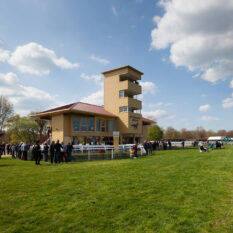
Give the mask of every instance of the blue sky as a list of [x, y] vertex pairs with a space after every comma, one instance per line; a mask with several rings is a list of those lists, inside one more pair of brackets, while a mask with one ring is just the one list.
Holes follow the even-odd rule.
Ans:
[[143, 88], [143, 116], [157, 119], [159, 125], [165, 128], [169, 126], [179, 129], [183, 128], [194, 129], [198, 126], [202, 126], [207, 129], [232, 129], [233, 98], [232, 94], [233, 82], [233, 5], [231, 0], [224, 0], [220, 3], [216, 0], [207, 0], [202, 3], [198, 1], [172, 0], [161, 1], [149, 0], [104, 0], [100, 1], [94, 0], [83, 1], [79, 0], [13, 0], [2, 0], [0, 10], [0, 94], [10, 99], [14, 105], [16, 113], [24, 115], [32, 111], [39, 111], [64, 104], [80, 101], [103, 105], [101, 72], [124, 65], [130, 65], [143, 72], [142, 82]]

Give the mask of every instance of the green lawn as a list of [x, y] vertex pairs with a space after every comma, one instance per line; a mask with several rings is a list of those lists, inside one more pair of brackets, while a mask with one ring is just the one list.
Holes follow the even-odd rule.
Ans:
[[43, 162], [41, 166], [35, 166], [33, 162], [5, 159], [0, 159], [0, 233], [6, 232], [10, 233], [17, 232], [36, 232], [40, 233], [55, 232], [102, 232], [125, 232], [141, 232], [145, 233], [154, 232], [168, 233], [205, 232], [217, 232], [221, 233], [233, 231], [233, 146], [220, 150], [216, 150], [209, 153], [201, 153], [196, 149], [191, 149], [157, 152], [152, 156], [132, 160], [128, 159], [109, 161], [100, 161], [53, 165]]

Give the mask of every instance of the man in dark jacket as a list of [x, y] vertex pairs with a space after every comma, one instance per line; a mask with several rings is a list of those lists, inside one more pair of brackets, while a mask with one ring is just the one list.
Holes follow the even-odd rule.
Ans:
[[71, 162], [72, 155], [73, 145], [70, 143], [68, 143], [67, 148], [67, 162]]
[[41, 149], [40, 146], [39, 141], [36, 141], [36, 143], [33, 149], [33, 152], [35, 160], [35, 164], [38, 165], [40, 164], [40, 161], [42, 157], [41, 153]]
[[46, 161], [47, 163], [48, 159], [48, 150], [49, 148], [46, 142], [43, 149], [44, 157], [44, 161]]
[[59, 142], [59, 140], [57, 140], [57, 141], [54, 147], [55, 147], [55, 154], [57, 162], [60, 163], [61, 161], [61, 150], [62, 146]]
[[55, 155], [55, 143], [53, 140], [52, 142], [49, 149], [50, 149], [50, 154], [51, 164], [53, 164], [53, 162], [57, 163], [57, 161]]

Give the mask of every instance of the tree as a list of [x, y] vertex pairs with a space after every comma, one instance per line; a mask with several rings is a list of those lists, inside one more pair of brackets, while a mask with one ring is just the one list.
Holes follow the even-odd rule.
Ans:
[[7, 133], [10, 134], [11, 140], [12, 143], [27, 142], [32, 143], [36, 141], [39, 137], [39, 127], [37, 123], [32, 119], [29, 117], [21, 117], [18, 115], [16, 115], [9, 118], [7, 128], [8, 128]]
[[[45, 135], [46, 133], [47, 128], [48, 124], [48, 121], [43, 119], [37, 118], [35, 118], [34, 121], [38, 124], [39, 130], [39, 134], [41, 139], [44, 133]], [[29, 116], [32, 115], [36, 114], [36, 112], [31, 112]]]
[[196, 138], [201, 139], [202, 139], [206, 136], [207, 136], [205, 129], [202, 127], [200, 126], [196, 128]]
[[6, 127], [7, 121], [12, 115], [13, 113], [13, 106], [10, 102], [10, 101], [5, 98], [6, 97], [0, 96], [0, 131], [1, 131]]
[[196, 138], [195, 135], [195, 133], [193, 131], [189, 130], [185, 129], [187, 128], [182, 128], [180, 132], [180, 135], [181, 139], [187, 140], [191, 140]]
[[179, 131], [178, 131], [172, 127], [168, 127], [165, 132], [164, 134], [164, 138], [167, 139], [177, 139], [181, 136], [179, 136]]
[[151, 140], [155, 141], [157, 140], [161, 140], [163, 137], [163, 131], [158, 125], [154, 125], [150, 127], [148, 131], [148, 139]]
[[228, 137], [233, 137], [233, 130], [229, 130], [226, 135]]
[[226, 136], [227, 134], [226, 130], [222, 129], [217, 131], [217, 136]]

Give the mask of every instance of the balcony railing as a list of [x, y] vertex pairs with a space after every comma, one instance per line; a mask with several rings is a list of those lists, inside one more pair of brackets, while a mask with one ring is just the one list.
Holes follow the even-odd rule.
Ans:
[[121, 82], [120, 83], [119, 88], [120, 90], [124, 90], [133, 95], [141, 94], [142, 93], [142, 89], [140, 85], [128, 80], [126, 80]]
[[121, 98], [120, 101], [120, 106], [127, 106], [131, 107], [135, 109], [141, 109], [142, 107], [142, 102], [139, 100], [133, 98], [125, 97], [123, 98]]

